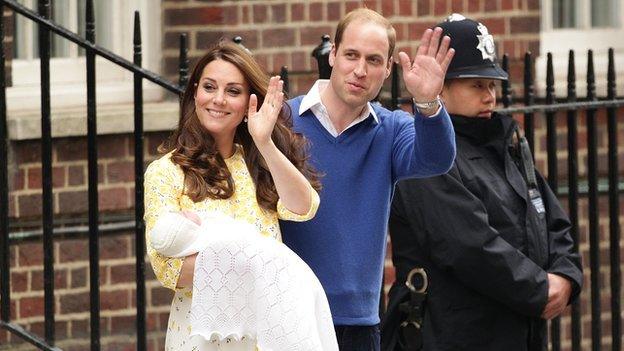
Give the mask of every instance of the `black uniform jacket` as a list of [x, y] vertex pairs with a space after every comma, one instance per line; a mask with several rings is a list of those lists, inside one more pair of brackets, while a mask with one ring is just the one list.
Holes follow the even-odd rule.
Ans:
[[411, 268], [418, 266], [425, 268], [430, 278], [424, 325], [424, 350], [487, 350], [506, 351], [542, 350], [546, 342], [545, 323], [540, 317], [547, 302], [548, 290], [547, 273], [554, 273], [570, 279], [573, 291], [572, 298], [578, 295], [582, 282], [580, 255], [573, 252], [573, 242], [569, 233], [571, 225], [554, 194], [539, 173], [537, 177], [545, 212], [539, 213], [529, 197], [527, 185], [511, 148], [516, 123], [511, 117], [495, 115], [491, 119], [469, 118], [451, 115], [457, 137], [457, 158], [449, 174], [426, 179], [412, 179], [399, 182], [395, 190], [390, 221], [393, 262], [397, 271], [397, 279], [391, 291], [389, 307], [406, 294], [405, 278]]

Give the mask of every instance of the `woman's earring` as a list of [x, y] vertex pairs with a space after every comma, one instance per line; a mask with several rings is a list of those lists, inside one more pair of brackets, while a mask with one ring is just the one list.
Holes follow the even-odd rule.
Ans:
[[245, 123], [249, 122], [248, 121], [247, 115], [244, 115], [243, 122]]

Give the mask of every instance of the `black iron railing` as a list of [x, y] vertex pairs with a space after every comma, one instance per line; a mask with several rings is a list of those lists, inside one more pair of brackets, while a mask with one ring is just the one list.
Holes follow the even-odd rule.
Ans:
[[[175, 85], [164, 78], [141, 67], [142, 60], [140, 22], [139, 12], [134, 12], [133, 63], [95, 44], [95, 28], [93, 0], [88, 0], [86, 4], [86, 39], [50, 21], [50, 0], [38, 0], [38, 14], [13, 0], [0, 0], [0, 14], [6, 7], [38, 24], [39, 32], [39, 53], [41, 69], [41, 103], [42, 197], [42, 222], [44, 262], [44, 340], [10, 321], [9, 219], [8, 214], [8, 142], [6, 100], [6, 82], [4, 69], [0, 69], [0, 248], [0, 293], [2, 297], [0, 307], [0, 326], [43, 350], [60, 350], [55, 347], [53, 234], [54, 228], [52, 189], [52, 144], [50, 110], [50, 32], [55, 33], [86, 49], [87, 115], [88, 195], [89, 206], [88, 223], [89, 249], [91, 350], [100, 350], [100, 302], [99, 247], [98, 234], [100, 230], [98, 210], [98, 195], [96, 81], [95, 58], [100, 56], [134, 73], [134, 104], [135, 214], [134, 226], [129, 227], [135, 229], [136, 279], [136, 307], [137, 349], [146, 350], [145, 285], [145, 242], [143, 216], [143, 95], [142, 80], [147, 79], [178, 95], [183, 91], [188, 72], [186, 37], [181, 36], [179, 85]], [[4, 48], [0, 46], [0, 68], [5, 66]], [[4, 39], [4, 27], [0, 22], [0, 34]]]

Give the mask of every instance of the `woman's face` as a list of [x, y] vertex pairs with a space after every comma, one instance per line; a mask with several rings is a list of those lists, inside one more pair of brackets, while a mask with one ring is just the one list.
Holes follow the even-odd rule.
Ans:
[[233, 142], [236, 129], [243, 119], [247, 111], [250, 93], [248, 84], [242, 73], [236, 66], [229, 62], [217, 59], [206, 65], [197, 84], [194, 98], [196, 114], [201, 124], [212, 136], [218, 145], [227, 146]]
[[446, 83], [440, 96], [444, 102], [446, 108], [449, 114], [454, 114], [469, 117], [490, 118], [495, 107], [496, 103], [496, 91], [497, 81], [492, 79], [480, 78], [470, 78], [466, 79], [454, 79]]

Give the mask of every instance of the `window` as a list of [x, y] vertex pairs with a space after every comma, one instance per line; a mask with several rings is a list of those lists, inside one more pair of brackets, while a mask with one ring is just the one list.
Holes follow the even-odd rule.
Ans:
[[[95, 2], [96, 43], [129, 60], [132, 60], [132, 46], [134, 10], [138, 10], [141, 16], [143, 59], [143, 66], [153, 71], [160, 71], [160, 41], [161, 25], [160, 0], [108, 0]], [[38, 26], [32, 21], [16, 13], [15, 22], [14, 58], [12, 64], [12, 72], [13, 86], [7, 90], [8, 110], [29, 109], [39, 109], [40, 99], [40, 66], [38, 48]], [[85, 54], [82, 48], [62, 37], [51, 33], [51, 59], [50, 63], [52, 107], [80, 106], [85, 104], [86, 98], [85, 82], [86, 78]], [[97, 98], [98, 103], [124, 103], [132, 101], [132, 74], [102, 58], [96, 58]], [[86, 0], [51, 0], [51, 16], [53, 21], [84, 37], [85, 33], [85, 14]], [[146, 101], [159, 99], [162, 95], [161, 89], [146, 82], [144, 96]], [[20, 0], [19, 2], [33, 10], [37, 11], [37, 0]]]
[[[562, 97], [566, 95], [568, 55], [569, 50], [575, 50], [575, 57], [577, 81], [577, 92], [578, 96], [586, 95], [587, 50], [592, 49], [594, 53], [594, 65], [596, 76], [597, 92], [600, 97], [606, 95], [606, 80], [608, 49], [612, 47], [615, 51], [616, 67], [624, 67], [624, 35], [624, 27], [622, 22], [624, 18], [624, 6], [620, 0], [542, 0], [542, 29], [540, 35], [540, 55], [536, 61], [536, 85], [539, 92], [543, 94], [545, 86], [546, 66], [546, 56], [548, 52], [552, 52], [557, 96]], [[619, 70], [618, 82], [624, 78], [623, 70]], [[624, 94], [624, 89], [618, 85], [618, 94]]]

